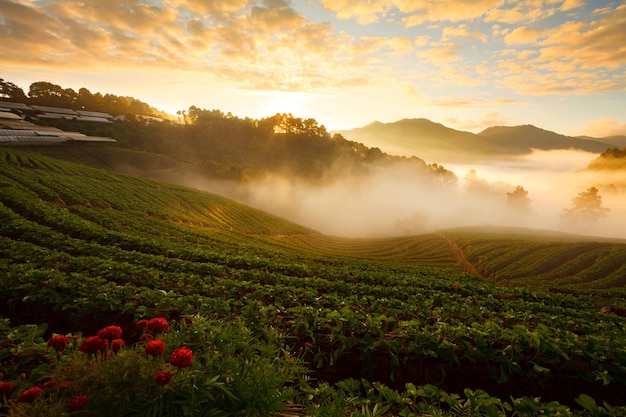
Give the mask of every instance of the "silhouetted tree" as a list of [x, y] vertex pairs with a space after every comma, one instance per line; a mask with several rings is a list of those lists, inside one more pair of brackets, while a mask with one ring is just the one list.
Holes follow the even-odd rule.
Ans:
[[602, 207], [602, 199], [596, 187], [592, 187], [580, 193], [572, 199], [572, 208], [564, 210], [563, 219], [567, 225], [582, 229], [588, 229], [592, 224], [596, 223], [599, 219], [607, 216], [610, 209]]
[[41, 81], [32, 83], [30, 86], [28, 95], [31, 103], [34, 104], [48, 106], [59, 106], [64, 95], [64, 91], [61, 86], [48, 82]]
[[474, 169], [470, 169], [464, 177], [465, 187], [468, 192], [477, 194], [488, 195], [492, 193], [489, 183], [485, 180], [478, 177], [477, 171]]
[[436, 179], [442, 186], [447, 187], [456, 187], [458, 180], [456, 174], [452, 171], [448, 170], [443, 166], [436, 163], [428, 164], [428, 170], [434, 175]]
[[524, 215], [529, 214], [531, 210], [530, 205], [532, 201], [528, 197], [528, 192], [521, 186], [517, 186], [513, 192], [507, 192], [506, 207], [513, 212], [520, 215]]
[[0, 78], [0, 99], [5, 99], [10, 101], [26, 103], [27, 99], [26, 95], [22, 89], [13, 83], [4, 80]]
[[99, 108], [99, 104], [96, 97], [86, 88], [80, 88], [77, 97], [76, 102], [77, 106], [81, 109], [87, 109], [93, 111]]

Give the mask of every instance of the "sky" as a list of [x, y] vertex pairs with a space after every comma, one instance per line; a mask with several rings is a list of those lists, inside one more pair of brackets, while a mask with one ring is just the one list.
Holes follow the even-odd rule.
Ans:
[[171, 114], [193, 106], [257, 119], [282, 112], [305, 118], [312, 117], [332, 131], [360, 127], [375, 121], [391, 122], [405, 118], [426, 118], [456, 129], [477, 132], [489, 126], [530, 124], [564, 134], [601, 137], [626, 133], [626, 1], [544, 0], [167, 0], [0, 0], [0, 77], [26, 90], [35, 81], [47, 81], [69, 88], [134, 97]]

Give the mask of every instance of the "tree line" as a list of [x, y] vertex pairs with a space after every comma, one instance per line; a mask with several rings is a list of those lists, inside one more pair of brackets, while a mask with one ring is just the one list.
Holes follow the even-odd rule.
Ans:
[[65, 108], [76, 110], [84, 110], [108, 113], [115, 115], [124, 115], [128, 114], [161, 117], [170, 117], [165, 113], [155, 108], [146, 103], [132, 97], [111, 94], [93, 93], [86, 88], [80, 88], [78, 92], [71, 88], [66, 88], [50, 82], [42, 81], [35, 82], [31, 84], [27, 93], [20, 87], [13, 83], [0, 78], [0, 100], [8, 101], [26, 104]]
[[[272, 173], [293, 175], [311, 180], [322, 180], [329, 177], [366, 174], [373, 169], [393, 166], [400, 169], [400, 174], [409, 176], [420, 182], [442, 187], [456, 187], [458, 179], [454, 173], [435, 163], [428, 164], [420, 158], [389, 155], [376, 148], [370, 148], [358, 142], [348, 140], [339, 134], [331, 134], [313, 118], [299, 118], [287, 113], [278, 113], [273, 116], [259, 119], [242, 118], [215, 109], [209, 110], [193, 106], [177, 112], [182, 124], [174, 124], [168, 121], [160, 123], [138, 122], [133, 115], [161, 115], [158, 110], [134, 98], [90, 92], [86, 87], [77, 91], [44, 81], [32, 83], [27, 94], [17, 85], [0, 79], [0, 99], [22, 103], [129, 115], [128, 119], [108, 126], [64, 120], [53, 120], [45, 122], [67, 130], [75, 129], [90, 135], [112, 137], [125, 147], [163, 154], [207, 167], [211, 174], [229, 179], [244, 180]], [[572, 198], [572, 207], [563, 211], [562, 220], [571, 226], [586, 229], [608, 214], [609, 209], [602, 207], [602, 199], [597, 188], [592, 187]], [[506, 208], [522, 218], [532, 213], [531, 200], [523, 186], [519, 185], [511, 192], [506, 192]], [[484, 195], [492, 193], [490, 185], [478, 177], [475, 170], [470, 170], [465, 177], [467, 191]], [[626, 153], [625, 149], [609, 149], [602, 157], [622, 158]]]

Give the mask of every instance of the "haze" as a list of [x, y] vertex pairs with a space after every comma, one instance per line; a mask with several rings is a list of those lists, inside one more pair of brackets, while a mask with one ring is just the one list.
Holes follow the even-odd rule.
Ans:
[[[615, 177], [579, 172], [598, 154], [564, 150], [536, 152], [507, 163], [484, 165], [458, 165], [445, 167], [455, 172], [459, 180], [457, 186], [448, 189], [420, 183], [400, 169], [381, 170], [364, 177], [337, 177], [330, 175], [323, 184], [314, 184], [287, 177], [275, 176], [245, 185], [228, 183], [193, 183], [196, 187], [224, 194], [245, 203], [330, 235], [350, 237], [372, 237], [395, 236], [424, 233], [455, 227], [493, 225], [531, 228], [560, 231], [569, 233], [621, 238], [626, 238], [626, 220], [622, 214], [626, 208], [624, 181], [617, 173]], [[565, 208], [572, 208], [572, 198], [593, 186], [599, 187], [604, 207], [611, 209], [609, 215], [587, 229], [573, 229], [563, 223], [562, 216]], [[531, 201], [532, 214], [521, 216], [506, 209], [507, 192], [513, 192], [517, 185], [523, 186]], [[478, 182], [472, 190], [465, 177], [471, 169], [476, 171]]]

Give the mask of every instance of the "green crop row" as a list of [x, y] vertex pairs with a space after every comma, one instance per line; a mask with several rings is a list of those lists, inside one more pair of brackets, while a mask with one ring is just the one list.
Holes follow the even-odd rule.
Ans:
[[[528, 385], [534, 388], [528, 394], [553, 394], [550, 385], [571, 384], [572, 398], [587, 393], [614, 402], [626, 385], [626, 318], [610, 312], [601, 314], [598, 308], [617, 297], [596, 292], [550, 292], [521, 288], [507, 288], [464, 273], [455, 263], [445, 240], [434, 235], [389, 239], [332, 239], [213, 195], [51, 161], [44, 158], [0, 150], [0, 303], [3, 314], [17, 321], [48, 322], [55, 332], [85, 330], [113, 316], [130, 322], [146, 316], [199, 316], [240, 325], [259, 337], [280, 333], [288, 350], [299, 351], [319, 382], [351, 377], [387, 382], [400, 390], [409, 382], [439, 382], [445, 387], [464, 380], [458, 375], [469, 375], [472, 395], [483, 385], [499, 390]], [[589, 263], [586, 254], [600, 249], [605, 257], [620, 256], [619, 244], [597, 244], [594, 248], [577, 243], [557, 244], [510, 241], [512, 260], [536, 256], [524, 271], [552, 270], [541, 259], [557, 256], [583, 256], [580, 266]], [[502, 242], [450, 234], [478, 267], [493, 265], [506, 272], [507, 258]], [[590, 270], [570, 263], [561, 271]]]

